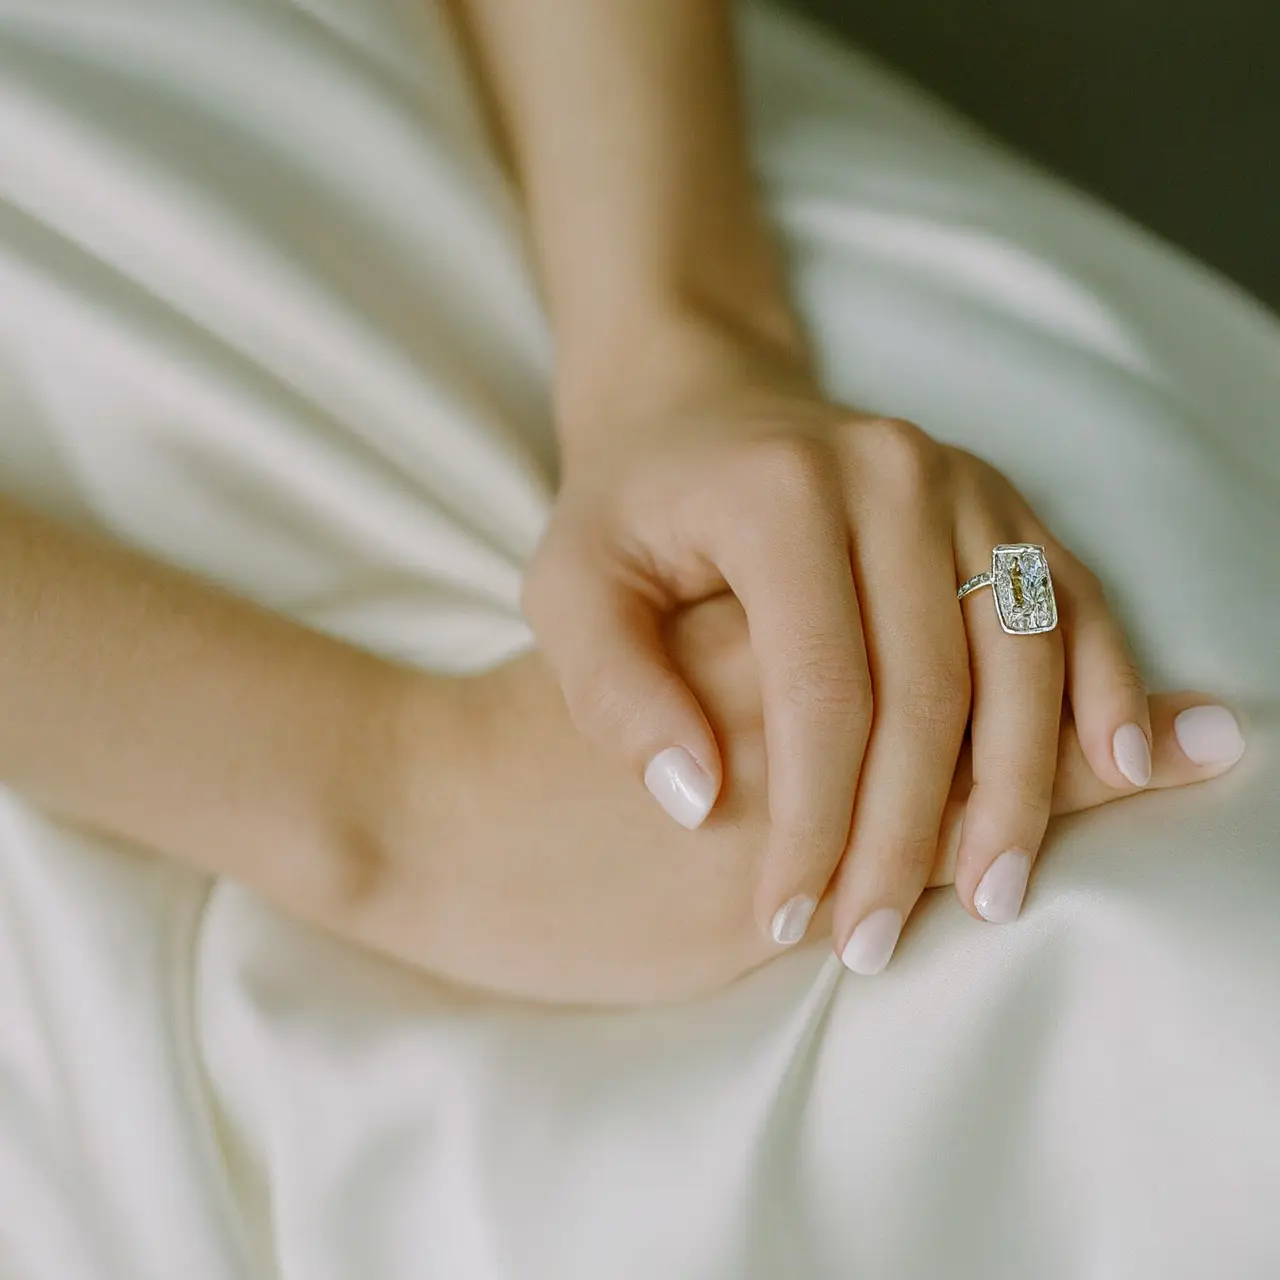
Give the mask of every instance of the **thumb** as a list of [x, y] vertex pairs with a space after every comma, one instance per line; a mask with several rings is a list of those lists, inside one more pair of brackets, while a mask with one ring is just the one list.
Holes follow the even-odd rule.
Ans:
[[574, 726], [599, 747], [625, 757], [669, 816], [689, 830], [699, 827], [714, 805], [722, 782], [722, 766], [716, 739], [695, 696], [670, 659], [663, 635], [663, 615], [658, 605], [635, 586], [624, 583], [602, 563], [565, 555], [562, 548], [558, 558], [536, 562], [525, 582], [523, 608], [544, 656], [555, 672]]

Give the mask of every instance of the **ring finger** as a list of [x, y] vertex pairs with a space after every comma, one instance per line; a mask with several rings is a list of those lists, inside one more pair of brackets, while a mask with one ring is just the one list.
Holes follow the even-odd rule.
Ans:
[[[1001, 625], [992, 597], [993, 590], [984, 588], [967, 596], [961, 604], [969, 643], [973, 696], [971, 735], [973, 781], [957, 855], [956, 890], [971, 914], [994, 923], [1011, 923], [1020, 911], [1031, 866], [1040, 847], [1050, 815], [1063, 699], [1063, 648], [1059, 631], [1028, 635], [1007, 634]], [[1024, 541], [1011, 516], [1006, 523], [988, 507], [962, 518], [956, 532], [957, 568], [960, 579], [991, 568], [992, 546]], [[1028, 542], [1046, 542], [1048, 538], [1032, 529]], [[1018, 558], [1019, 592], [1023, 590], [1022, 568], [1026, 558]]]

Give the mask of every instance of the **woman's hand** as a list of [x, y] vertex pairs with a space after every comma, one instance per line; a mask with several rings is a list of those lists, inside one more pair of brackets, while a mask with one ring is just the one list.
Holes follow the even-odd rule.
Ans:
[[[730, 5], [668, 0], [549, 0], [535, 7], [490, 0], [455, 1], [522, 203], [553, 337], [564, 487], [526, 585], [525, 608], [579, 725], [597, 745], [623, 755], [683, 824], [696, 827], [717, 801], [726, 766], [705, 713], [661, 645], [661, 621], [677, 607], [730, 588], [744, 604], [760, 666], [769, 761], [770, 850], [753, 891], [757, 921], [780, 944], [798, 940], [838, 865], [837, 937], [841, 945], [869, 913], [893, 910], [904, 919], [924, 883], [972, 700], [976, 786], [957, 873], [967, 907], [993, 921], [1013, 918], [1048, 815], [1064, 675], [1087, 757], [1101, 780], [1119, 787], [1149, 772], [1150, 730], [1142, 688], [1094, 579], [1048, 533], [998, 474], [907, 424], [860, 415], [827, 402], [805, 370], [804, 339], [748, 153]], [[989, 599], [956, 604], [957, 583], [988, 566], [996, 543], [1043, 543], [1062, 598], [1062, 633], [1012, 639], [998, 628]]]
[[[646, 359], [603, 421], [582, 421], [565, 431], [564, 486], [526, 584], [526, 611], [564, 690], [574, 723], [596, 743], [621, 754], [680, 822], [696, 827], [711, 809], [726, 774], [713, 726], [661, 643], [662, 619], [681, 605], [729, 589], [743, 602], [759, 667], [769, 764], [770, 852], [759, 872], [754, 911], [778, 943], [796, 942], [836, 870], [836, 938], [840, 948], [870, 913], [892, 909], [904, 920], [926, 882], [967, 722], [972, 718], [974, 788], [957, 863], [957, 881], [965, 907], [991, 921], [1013, 920], [1049, 818], [1064, 684], [1084, 754], [1100, 781], [1120, 791], [1150, 777], [1151, 726], [1143, 686], [1095, 577], [1049, 532], [1005, 478], [969, 453], [939, 444], [910, 423], [861, 414], [826, 401], [809, 378], [765, 347], [701, 331], [684, 334], [668, 359]], [[986, 591], [957, 603], [957, 583], [990, 567], [992, 546], [1021, 541], [1045, 546], [1060, 608], [1060, 630], [1030, 637], [1004, 634]]]
[[[758, 921], [781, 943], [797, 941], [838, 864], [837, 936], [841, 944], [870, 912], [892, 910], [905, 917], [924, 883], [969, 711], [971, 680], [976, 785], [957, 872], [966, 906], [993, 921], [1013, 918], [1048, 816], [1064, 675], [1086, 755], [1101, 781], [1120, 787], [1149, 773], [1150, 729], [1142, 688], [1095, 581], [1048, 533], [999, 474], [904, 423], [869, 417], [827, 403], [805, 369], [804, 340], [748, 152], [730, 5], [670, 0], [549, 0], [534, 7], [497, 0], [456, 0], [455, 7], [524, 206], [538, 276], [555, 340], [555, 384], [565, 485], [526, 586], [526, 610], [578, 724], [598, 745], [622, 754], [684, 825], [696, 826], [716, 802], [726, 767], [706, 715], [661, 646], [661, 620], [677, 607], [729, 588], [744, 603], [760, 668], [768, 746], [771, 847], [753, 896]], [[957, 583], [988, 566], [995, 543], [1043, 543], [1062, 598], [1062, 633], [1013, 639], [999, 631], [989, 599], [956, 604]]]
[[[375, 804], [380, 826], [354, 857], [341, 907], [320, 922], [387, 954], [471, 986], [538, 1000], [584, 1003], [644, 1002], [685, 997], [720, 987], [778, 953], [753, 925], [750, 906], [770, 827], [764, 798], [765, 742], [757, 668], [740, 605], [729, 595], [680, 613], [670, 626], [669, 652], [706, 713], [723, 750], [727, 773], [715, 823], [694, 835], [668, 822], [615, 760], [596, 750], [571, 726], [551, 670], [535, 652], [455, 688], [460, 698], [450, 724], [442, 724], [437, 686], [420, 698], [426, 678], [411, 673], [395, 749], [378, 761], [387, 785]], [[1153, 786], [1178, 786], [1222, 773], [1222, 767], [1195, 766], [1176, 745], [1175, 713], [1203, 699], [1179, 694], [1152, 700], [1155, 741]], [[1124, 792], [1095, 778], [1068, 723], [1054, 745], [1058, 761], [1053, 807], [1058, 813], [1098, 805]], [[932, 884], [949, 883], [968, 780], [963, 765], [943, 814], [941, 843], [929, 853], [921, 878]], [[874, 937], [845, 957], [851, 967], [874, 972], [888, 960], [882, 919]], [[818, 915], [813, 932], [830, 929], [829, 902]], [[453, 721], [470, 727], [467, 737], [449, 731]]]

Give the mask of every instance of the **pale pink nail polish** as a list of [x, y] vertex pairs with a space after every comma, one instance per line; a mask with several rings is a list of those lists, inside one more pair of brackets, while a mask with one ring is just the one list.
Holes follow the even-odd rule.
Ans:
[[1245, 744], [1237, 719], [1227, 708], [1219, 705], [1203, 705], [1186, 709], [1176, 717], [1174, 723], [1175, 736], [1184, 755], [1195, 764], [1212, 767], [1228, 766], [1237, 762], [1244, 753]]
[[1121, 774], [1135, 787], [1145, 787], [1150, 783], [1152, 772], [1152, 761], [1150, 747], [1142, 728], [1136, 723], [1126, 723], [1116, 730], [1113, 739], [1113, 758]]
[[716, 792], [712, 779], [683, 747], [672, 747], [656, 754], [647, 766], [644, 777], [645, 785], [669, 816], [687, 829], [696, 829], [706, 818], [715, 802]]
[[853, 972], [865, 976], [877, 975], [886, 967], [894, 952], [903, 924], [901, 913], [894, 908], [884, 908], [872, 912], [863, 919], [853, 931], [841, 954], [842, 963]]
[[1029, 876], [1031, 858], [1025, 851], [1013, 849], [1001, 854], [991, 865], [980, 881], [974, 895], [974, 905], [979, 914], [989, 922], [1003, 924], [1015, 921], [1020, 912]]
[[817, 904], [814, 899], [806, 895], [797, 895], [786, 902], [775, 914], [771, 923], [771, 934], [775, 943], [784, 946], [793, 946], [803, 939]]

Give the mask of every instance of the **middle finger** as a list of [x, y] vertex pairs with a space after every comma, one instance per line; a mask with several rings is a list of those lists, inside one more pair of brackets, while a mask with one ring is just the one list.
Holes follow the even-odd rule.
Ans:
[[940, 828], [968, 718], [970, 691], [966, 637], [953, 582], [954, 566], [949, 510], [924, 492], [913, 501], [897, 502], [876, 521], [866, 523], [857, 555], [865, 634], [875, 697], [870, 735], [857, 790], [849, 845], [837, 876], [833, 943], [847, 968], [864, 975], [876, 974], [888, 963], [905, 920], [925, 886], [936, 852]]

